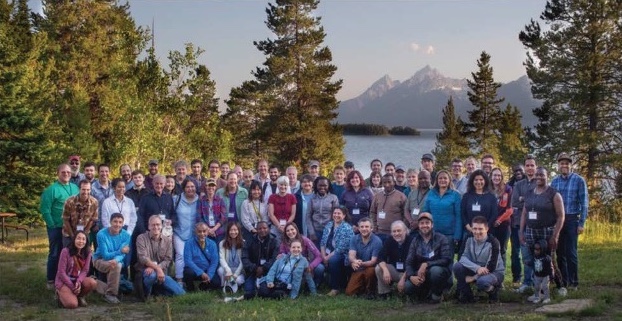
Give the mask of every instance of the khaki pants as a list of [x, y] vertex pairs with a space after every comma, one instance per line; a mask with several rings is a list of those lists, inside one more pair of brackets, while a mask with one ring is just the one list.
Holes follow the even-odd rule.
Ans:
[[122, 268], [122, 263], [117, 262], [114, 267], [110, 262], [99, 259], [94, 262], [94, 267], [99, 271], [107, 274], [107, 283], [104, 283], [98, 280], [97, 292], [108, 295], [112, 295], [117, 296], [118, 292], [120, 279], [120, 275]]
[[[382, 268], [378, 265], [376, 265], [375, 270], [377, 281], [378, 294], [386, 294], [391, 292], [391, 284], [386, 284], [383, 278], [384, 274]], [[391, 282], [398, 282], [402, 276], [404, 272], [397, 271], [395, 267], [391, 264], [386, 264], [388, 270], [391, 277]]]
[[78, 307], [78, 297], [83, 297], [94, 290], [97, 286], [97, 281], [92, 278], [88, 277], [82, 281], [81, 286], [81, 290], [78, 295], [74, 294], [72, 289], [65, 285], [64, 285], [59, 289], [57, 291], [58, 297], [63, 307], [70, 309], [74, 309]]
[[351, 275], [350, 279], [346, 288], [345, 294], [349, 296], [359, 294], [375, 294], [376, 278], [375, 271], [374, 267], [366, 267], [360, 271], [354, 271]]

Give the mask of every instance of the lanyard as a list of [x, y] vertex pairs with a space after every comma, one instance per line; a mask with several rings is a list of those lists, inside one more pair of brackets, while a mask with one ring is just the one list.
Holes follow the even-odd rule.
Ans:
[[421, 198], [419, 198], [420, 194], [418, 190], [417, 193], [417, 197], [416, 202], [417, 200], [417, 205], [418, 207], [426, 196], [429, 191], [429, 189], [427, 189]]
[[262, 219], [260, 211], [261, 202], [257, 201], [257, 206], [255, 205], [255, 201], [251, 201], [253, 208], [257, 218], [257, 222], [261, 221]]
[[115, 197], [115, 203], [118, 210], [118, 213], [123, 213], [122, 211], [124, 207], [125, 198], [122, 198], [124, 199], [120, 202], [120, 206], [119, 203]]

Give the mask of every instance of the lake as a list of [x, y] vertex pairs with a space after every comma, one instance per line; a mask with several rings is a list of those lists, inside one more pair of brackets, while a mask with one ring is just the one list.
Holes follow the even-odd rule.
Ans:
[[420, 169], [420, 161], [423, 154], [432, 152], [435, 147], [436, 137], [435, 137], [439, 130], [420, 130], [421, 136], [361, 136], [345, 135], [344, 138], [346, 142], [344, 152], [346, 160], [352, 161], [356, 169], [360, 171], [365, 178], [371, 174], [370, 165], [371, 160], [377, 158], [383, 162], [383, 166], [388, 162], [393, 162], [396, 166], [401, 165], [407, 169], [412, 168]]

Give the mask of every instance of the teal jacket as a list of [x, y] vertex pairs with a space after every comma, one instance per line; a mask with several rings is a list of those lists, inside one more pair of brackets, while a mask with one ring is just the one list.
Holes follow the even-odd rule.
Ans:
[[[238, 186], [238, 190], [236, 194], [235, 200], [236, 206], [236, 216], [233, 220], [235, 221], [241, 222], [241, 218], [242, 204], [244, 200], [248, 199], [248, 191], [242, 187]], [[225, 204], [226, 211], [227, 215], [229, 213], [230, 199], [228, 194], [225, 190], [226, 186], [225, 188], [221, 188], [216, 191], [216, 195], [220, 196], [223, 200]], [[227, 217], [227, 221], [232, 221], [232, 218]]]
[[62, 215], [65, 201], [70, 197], [77, 195], [79, 192], [78, 186], [72, 183], [62, 184], [58, 181], [56, 181], [44, 190], [41, 196], [40, 207], [40, 211], [45, 222], [48, 228], [62, 228], [63, 224]]

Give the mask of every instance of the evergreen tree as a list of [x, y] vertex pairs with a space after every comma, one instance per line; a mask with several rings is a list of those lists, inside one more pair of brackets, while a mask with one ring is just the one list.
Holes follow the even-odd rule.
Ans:
[[[38, 209], [40, 192], [54, 179], [55, 167], [63, 157], [55, 153], [55, 145], [51, 139], [59, 130], [50, 120], [50, 112], [47, 106], [52, 97], [53, 87], [49, 79], [50, 68], [43, 62], [42, 55], [46, 45], [44, 34], [32, 37], [28, 51], [24, 51], [19, 37], [15, 37], [13, 26], [6, 21], [0, 21], [0, 85], [0, 146], [0, 212], [16, 212], [21, 221], [30, 222], [40, 220]], [[0, 8], [4, 7], [5, 2], [0, 0]]]
[[471, 73], [473, 80], [467, 79], [467, 84], [470, 90], [467, 94], [470, 101], [475, 108], [468, 112], [469, 116], [469, 122], [467, 125], [467, 131], [471, 144], [471, 148], [478, 153], [485, 153], [492, 154], [497, 160], [499, 155], [500, 113], [500, 105], [505, 99], [497, 97], [497, 91], [502, 84], [494, 81], [493, 74], [493, 69], [490, 63], [490, 55], [483, 51], [480, 56], [477, 62], [478, 70]]
[[[539, 153], [546, 159], [553, 160], [554, 155], [562, 151], [569, 152], [577, 158], [580, 172], [587, 177], [588, 185], [593, 188], [600, 185], [599, 179], [621, 174], [616, 169], [622, 168], [622, 127], [620, 113], [622, 109], [622, 49], [620, 45], [622, 41], [622, 2], [603, 0], [549, 0], [538, 21], [533, 20], [519, 33], [519, 38], [528, 51], [525, 64], [527, 73], [533, 84], [532, 89], [535, 98], [543, 100], [543, 105], [533, 112], [540, 120], [534, 132]], [[547, 28], [540, 26], [541, 21]]]
[[[262, 118], [254, 137], [262, 136], [265, 141], [259, 154], [268, 154], [270, 159], [283, 166], [291, 164], [304, 165], [311, 159], [323, 160], [322, 169], [330, 168], [343, 160], [343, 137], [338, 126], [331, 123], [337, 116], [338, 101], [335, 97], [342, 84], [342, 80], [332, 81], [336, 68], [331, 62], [332, 55], [329, 49], [322, 45], [326, 35], [318, 17], [314, 13], [320, 2], [316, 0], [277, 0], [275, 4], [268, 4], [266, 25], [276, 38], [254, 42], [255, 46], [266, 55], [266, 61], [253, 73], [258, 86], [252, 86], [262, 94], [257, 107], [265, 111], [266, 116]], [[252, 127], [252, 123], [239, 124]], [[246, 97], [257, 97], [254, 94]]]
[[499, 149], [502, 163], [506, 164], [510, 166], [517, 163], [521, 163], [528, 151], [528, 143], [525, 131], [522, 127], [521, 119], [522, 117], [517, 107], [510, 104], [509, 103], [501, 113], [500, 125], [500, 136]]
[[436, 157], [436, 162], [439, 168], [449, 168], [453, 159], [458, 158], [464, 159], [470, 155], [469, 143], [467, 138], [464, 134], [465, 129], [465, 125], [461, 118], [456, 115], [452, 96], [450, 96], [446, 105], [443, 110], [443, 128], [441, 132], [436, 135], [436, 139], [435, 148], [433, 152]]

